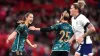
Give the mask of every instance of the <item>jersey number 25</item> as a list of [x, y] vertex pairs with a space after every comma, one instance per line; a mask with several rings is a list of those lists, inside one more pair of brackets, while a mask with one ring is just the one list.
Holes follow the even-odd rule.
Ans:
[[[62, 35], [60, 39], [60, 41], [62, 41], [67, 42], [69, 38], [68, 34], [70, 33], [68, 32], [64, 32], [66, 31], [62, 30], [61, 29], [60, 34], [62, 34]], [[66, 37], [65, 39], [63, 38]]]

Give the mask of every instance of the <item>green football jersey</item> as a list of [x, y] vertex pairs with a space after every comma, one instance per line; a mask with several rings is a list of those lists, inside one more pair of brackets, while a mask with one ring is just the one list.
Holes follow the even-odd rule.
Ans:
[[70, 44], [66, 41], [70, 40], [73, 34], [73, 31], [71, 25], [67, 23], [60, 23], [56, 24], [52, 26], [50, 26], [51, 31], [52, 30], [55, 30], [56, 32], [56, 36], [53, 47], [52, 46], [52, 51], [68, 51], [69, 53], [70, 49]]
[[12, 46], [12, 52], [20, 51], [22, 51], [20, 52], [25, 51], [24, 48], [24, 44], [27, 38], [28, 32], [29, 31], [27, 26], [25, 24], [22, 24], [18, 25], [18, 26], [15, 31], [17, 32], [17, 35]]

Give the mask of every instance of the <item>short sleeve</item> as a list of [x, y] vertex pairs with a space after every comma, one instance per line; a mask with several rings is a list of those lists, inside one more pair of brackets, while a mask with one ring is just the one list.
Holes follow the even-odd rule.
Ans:
[[58, 30], [60, 25], [60, 22], [59, 24], [55, 24], [51, 26], [50, 27], [51, 30]]
[[73, 29], [72, 31], [72, 35], [74, 35]]
[[15, 31], [17, 32], [21, 32], [23, 29], [23, 25], [18, 25]]
[[81, 22], [84, 27], [87, 23], [91, 23], [90, 22], [83, 14], [80, 19]]
[[70, 29], [71, 33], [71, 38], [74, 34], [74, 33], [72, 29], [72, 26]]

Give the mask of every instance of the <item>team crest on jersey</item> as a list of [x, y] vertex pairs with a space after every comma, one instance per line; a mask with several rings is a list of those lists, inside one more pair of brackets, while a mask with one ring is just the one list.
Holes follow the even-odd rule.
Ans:
[[81, 24], [78, 22], [76, 22], [76, 25]]

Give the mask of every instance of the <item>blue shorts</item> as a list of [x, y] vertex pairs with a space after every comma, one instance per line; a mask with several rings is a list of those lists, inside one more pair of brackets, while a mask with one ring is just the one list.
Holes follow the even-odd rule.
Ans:
[[80, 53], [80, 56], [87, 55], [91, 53], [92, 53], [92, 44], [80, 44], [77, 49], [76, 52]]

